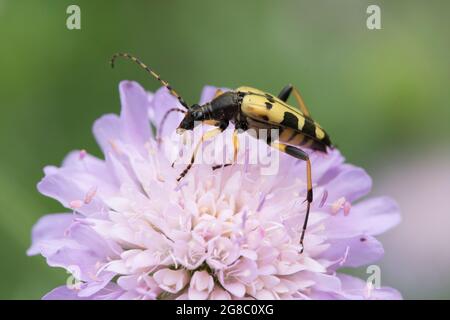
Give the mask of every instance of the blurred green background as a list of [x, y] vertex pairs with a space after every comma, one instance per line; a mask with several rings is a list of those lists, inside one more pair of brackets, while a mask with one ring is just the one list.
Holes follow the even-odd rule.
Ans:
[[[429, 161], [420, 161], [424, 155], [438, 161], [447, 175], [449, 162], [445, 152], [450, 144], [450, 116], [449, 99], [450, 1], [260, 1], [104, 1], [0, 0], [0, 145], [0, 241], [1, 263], [0, 299], [37, 299], [52, 288], [65, 282], [66, 272], [48, 267], [42, 257], [26, 257], [25, 252], [30, 243], [30, 230], [35, 221], [46, 213], [63, 211], [58, 203], [38, 194], [35, 185], [43, 177], [42, 168], [48, 164], [58, 164], [71, 149], [82, 148], [101, 156], [90, 130], [94, 120], [105, 113], [119, 112], [118, 82], [123, 79], [138, 80], [149, 90], [157, 89], [158, 84], [129, 62], [120, 61], [117, 69], [111, 70], [107, 62], [113, 53], [119, 51], [134, 53], [159, 72], [190, 102], [197, 102], [202, 87], [207, 84], [233, 88], [245, 84], [276, 93], [287, 83], [297, 84], [315, 118], [325, 127], [348, 160], [367, 169], [374, 178], [375, 194], [396, 194], [412, 210], [425, 201], [420, 195], [422, 181], [414, 178], [415, 172], [427, 170]], [[410, 221], [408, 212], [403, 211], [403, 224], [386, 235], [382, 283], [398, 288], [406, 298], [450, 298], [449, 264], [438, 267], [433, 262], [434, 254], [427, 255], [422, 266], [409, 263], [409, 258], [424, 255], [434, 244], [410, 250], [410, 239], [425, 239], [423, 229], [433, 232], [433, 225], [426, 225], [428, 212], [421, 212], [421, 219]], [[368, 30], [366, 9], [369, 4], [378, 4], [381, 8], [382, 30]], [[72, 3], [81, 7], [81, 30], [68, 30], [66, 9]], [[449, 229], [450, 221], [442, 222], [449, 205], [435, 202], [433, 221], [439, 223], [444, 233]], [[411, 169], [403, 174], [413, 182], [392, 186], [387, 178], [407, 167]], [[436, 285], [427, 286], [427, 272], [426, 268], [440, 276]], [[440, 264], [450, 261], [446, 247], [435, 254], [445, 256]], [[415, 269], [425, 273], [422, 279], [415, 276]], [[395, 251], [411, 253], [400, 259]], [[405, 230], [400, 236], [393, 236], [398, 230]], [[409, 196], [412, 187], [417, 197]], [[428, 181], [432, 189], [435, 182]]]

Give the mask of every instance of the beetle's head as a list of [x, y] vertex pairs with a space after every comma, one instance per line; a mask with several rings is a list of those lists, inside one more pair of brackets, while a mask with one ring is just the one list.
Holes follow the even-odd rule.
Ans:
[[180, 134], [184, 133], [184, 131], [189, 130], [193, 130], [195, 126], [196, 126], [201, 123], [202, 119], [203, 121], [205, 117], [203, 110], [203, 108], [197, 104], [195, 104], [186, 112], [185, 116], [178, 127], [176, 131], [179, 135]]

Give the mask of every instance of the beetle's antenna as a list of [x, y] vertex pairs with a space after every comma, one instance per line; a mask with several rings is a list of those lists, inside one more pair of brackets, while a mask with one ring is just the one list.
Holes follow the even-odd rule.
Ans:
[[166, 87], [173, 96], [177, 98], [181, 105], [187, 109], [189, 109], [189, 107], [182, 97], [174, 90], [172, 88], [169, 83], [164, 80], [156, 73], [146, 65], [137, 58], [134, 56], [127, 53], [117, 53], [112, 56], [110, 63], [111, 63], [111, 67], [114, 68], [114, 65], [116, 58], [121, 57], [132, 60], [133, 61], [138, 64], [141, 68], [145, 69], [148, 73], [158, 80], [162, 85]]
[[186, 111], [178, 108], [171, 108], [166, 112], [161, 121], [157, 131], [157, 140], [160, 141], [161, 141], [161, 136], [162, 130], [167, 119], [169, 114], [172, 112], [178, 112], [186, 114]]

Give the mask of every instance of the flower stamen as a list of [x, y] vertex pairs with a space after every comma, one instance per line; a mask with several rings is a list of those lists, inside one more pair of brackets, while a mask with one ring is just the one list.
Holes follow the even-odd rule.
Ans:
[[97, 187], [95, 186], [90, 189], [89, 190], [86, 194], [84, 201], [85, 204], [89, 204], [95, 196], [97, 192]]

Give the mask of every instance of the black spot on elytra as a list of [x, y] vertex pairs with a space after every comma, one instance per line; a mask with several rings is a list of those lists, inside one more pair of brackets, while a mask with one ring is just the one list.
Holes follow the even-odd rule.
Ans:
[[261, 119], [265, 121], [268, 121], [269, 119], [269, 117], [265, 115], [264, 115], [260, 117], [262, 118]]
[[265, 102], [266, 109], [270, 110], [270, 108], [271, 110], [273, 106], [272, 103], [268, 102]]
[[289, 112], [285, 112], [284, 115], [282, 122], [280, 124], [283, 126], [294, 129], [298, 130], [298, 118], [293, 114]]

